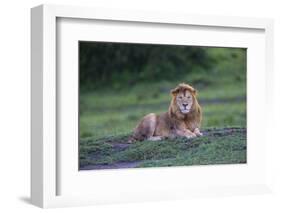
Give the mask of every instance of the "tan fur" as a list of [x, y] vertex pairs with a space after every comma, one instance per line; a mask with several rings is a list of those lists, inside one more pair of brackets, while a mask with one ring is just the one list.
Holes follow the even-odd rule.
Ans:
[[[158, 115], [151, 113], [142, 118], [142, 119], [134, 130], [133, 137], [134, 140], [158, 140], [167, 137], [184, 136], [189, 138], [198, 136], [202, 135], [199, 129], [201, 124], [202, 116], [201, 108], [197, 100], [196, 95], [196, 90], [188, 84], [180, 83], [175, 89], [171, 90], [172, 99], [169, 108], [168, 112], [162, 113]], [[185, 111], [185, 107], [189, 107], [189, 109]], [[188, 105], [183, 107], [182, 105]], [[184, 109], [181, 111], [181, 107]]]

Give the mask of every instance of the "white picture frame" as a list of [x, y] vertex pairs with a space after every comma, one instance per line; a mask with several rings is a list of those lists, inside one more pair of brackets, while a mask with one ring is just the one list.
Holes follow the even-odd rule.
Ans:
[[[261, 118], [265, 124], [265, 132], [262, 137], [263, 141], [254, 146], [249, 146], [250, 156], [254, 156], [246, 166], [240, 165], [235, 165], [220, 167], [215, 166], [186, 168], [143, 169], [137, 170], [108, 171], [97, 173], [83, 173], [83, 177], [76, 178], [72, 170], [67, 171], [63, 170], [65, 158], [61, 158], [61, 149], [65, 147], [57, 144], [58, 136], [57, 128], [58, 114], [58, 103], [61, 96], [57, 94], [61, 81], [57, 79], [58, 59], [58, 29], [60, 20], [90, 20], [110, 21], [114, 23], [141, 23], [145, 26], [150, 24], [166, 27], [169, 32], [178, 26], [190, 26], [232, 32], [241, 30], [260, 33], [255, 42], [261, 45], [257, 54], [253, 51], [249, 53], [250, 68], [260, 70], [248, 89], [250, 96], [250, 112], [247, 118], [252, 126], [250, 133], [256, 131], [258, 137], [261, 132], [261, 126], [255, 121], [254, 112], [265, 107], [265, 102], [255, 109], [254, 104], [257, 100], [253, 91], [260, 84], [262, 98], [266, 99], [268, 104], [272, 104], [272, 97], [269, 92], [273, 81], [273, 21], [269, 19], [226, 17], [165, 13], [142, 11], [128, 11], [108, 9], [90, 8], [66, 6], [42, 5], [31, 9], [31, 27], [32, 85], [32, 101], [31, 106], [32, 110], [31, 127], [32, 131], [31, 138], [31, 203], [44, 208], [51, 207], [85, 205], [120, 202], [174, 199], [199, 196], [245, 194], [270, 192], [271, 183], [270, 162], [263, 151], [270, 146], [270, 116]], [[111, 191], [100, 188], [101, 182], [88, 188], [79, 184], [79, 181], [89, 183], [92, 179], [109, 182], [114, 177], [124, 180], [122, 188], [115, 188]], [[154, 185], [147, 188], [144, 183], [130, 183], [131, 179], [138, 180], [157, 179], [160, 175], [164, 180]], [[215, 178], [227, 173], [231, 175], [235, 173], [244, 174], [246, 178], [234, 180], [230, 178], [226, 182]], [[197, 44], [214, 46], [218, 44], [210, 38], [206, 38], [206, 44], [199, 40]], [[75, 153], [74, 143], [70, 143], [70, 149], [63, 149], [63, 152]], [[213, 173], [211, 180], [202, 183], [204, 175]], [[235, 46], [249, 47], [247, 43], [241, 43], [241, 38]], [[228, 43], [222, 41], [222, 46], [230, 46], [234, 44], [232, 40]], [[165, 184], [166, 180], [173, 180], [181, 184]], [[260, 167], [257, 162], [260, 155], [264, 155]], [[62, 184], [66, 188], [65, 193], [60, 193]], [[261, 60], [253, 64], [255, 55]], [[72, 164], [76, 156], [70, 156], [69, 160]], [[188, 173], [190, 179], [182, 186]], [[77, 35], [84, 36], [77, 34], [69, 36], [75, 40]], [[61, 172], [64, 171], [63, 177], [67, 176], [68, 182], [65, 178], [61, 178]], [[252, 142], [255, 138], [254, 134], [250, 134]], [[252, 47], [256, 46], [253, 38], [247, 40], [253, 40]], [[192, 186], [187, 184], [192, 179]], [[246, 76], [252, 80], [253, 75]], [[96, 190], [93, 194], [86, 192]], [[146, 39], [139, 37], [140, 41]], [[235, 38], [235, 34], [229, 38]], [[63, 81], [69, 81], [65, 77]], [[254, 175], [258, 177], [253, 180]], [[250, 153], [260, 153], [256, 155]], [[75, 191], [80, 193], [71, 193]]]

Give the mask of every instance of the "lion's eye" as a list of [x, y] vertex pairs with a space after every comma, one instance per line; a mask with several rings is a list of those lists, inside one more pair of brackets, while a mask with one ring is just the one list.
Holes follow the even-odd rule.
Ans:
[[189, 99], [192, 97], [188, 96], [188, 100]]
[[179, 99], [182, 99], [182, 96], [179, 96]]

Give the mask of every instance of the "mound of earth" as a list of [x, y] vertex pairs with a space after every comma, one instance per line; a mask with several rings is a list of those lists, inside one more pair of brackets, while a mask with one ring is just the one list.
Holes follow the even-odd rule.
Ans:
[[170, 166], [200, 165], [213, 164], [221, 164], [246, 163], [246, 128], [230, 127], [232, 128], [219, 128], [203, 129], [203, 136], [195, 138], [189, 139], [182, 137], [178, 137], [171, 139], [166, 139], [159, 141], [143, 141], [132, 143], [128, 143], [130, 134], [126, 135], [114, 136], [98, 139], [87, 138], [80, 141], [80, 145], [79, 149], [80, 153], [80, 170], [114, 169], [127, 168], [147, 167]]

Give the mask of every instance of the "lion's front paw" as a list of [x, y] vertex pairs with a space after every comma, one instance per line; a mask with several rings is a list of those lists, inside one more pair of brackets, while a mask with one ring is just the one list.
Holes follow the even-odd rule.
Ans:
[[198, 132], [194, 134], [196, 134], [196, 136], [203, 136], [203, 133], [199, 132]]
[[196, 137], [196, 134], [192, 133], [190, 133], [186, 135], [186, 139], [187, 137], [188, 139]]
[[194, 131], [194, 134], [197, 136], [203, 136], [203, 135], [197, 127]]

